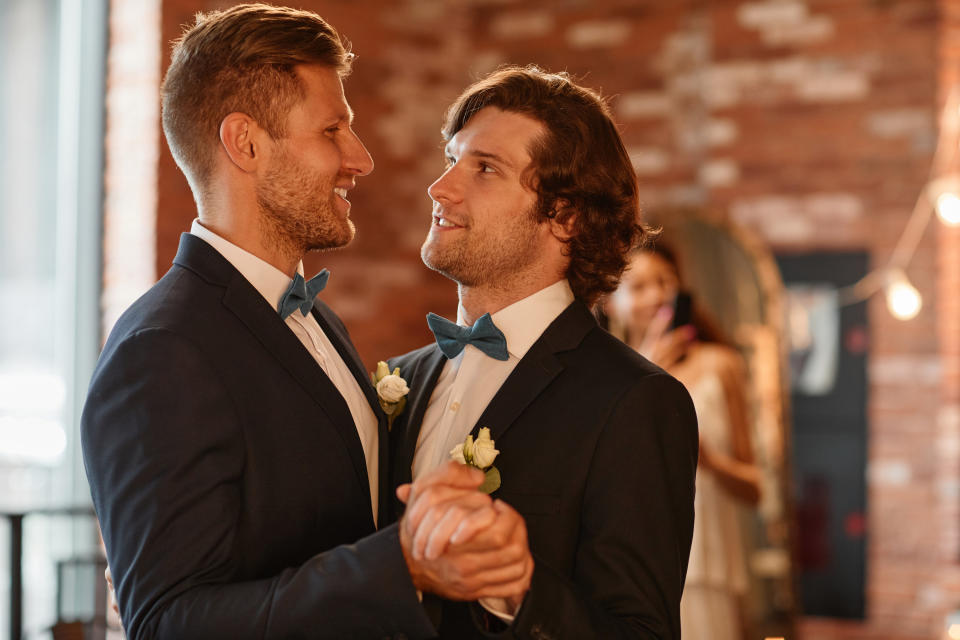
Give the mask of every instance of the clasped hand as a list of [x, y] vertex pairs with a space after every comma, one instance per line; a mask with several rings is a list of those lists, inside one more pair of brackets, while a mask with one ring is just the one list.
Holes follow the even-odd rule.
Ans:
[[494, 500], [477, 490], [483, 479], [483, 472], [455, 462], [449, 462], [437, 469], [397, 489], [397, 496], [408, 506], [399, 526], [400, 541], [415, 586], [422, 591], [431, 592], [449, 599], [470, 601], [482, 598], [504, 598], [513, 613], [517, 610], [530, 585], [534, 564], [529, 549], [525, 522], [518, 512], [501, 500]]

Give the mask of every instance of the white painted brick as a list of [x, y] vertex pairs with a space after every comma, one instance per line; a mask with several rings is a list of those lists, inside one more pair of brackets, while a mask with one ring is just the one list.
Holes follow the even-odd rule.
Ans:
[[681, 184], [670, 188], [666, 197], [666, 201], [672, 205], [677, 206], [689, 206], [693, 207], [700, 206], [705, 206], [708, 202], [707, 194], [706, 190], [699, 185], [693, 184]]
[[502, 51], [496, 50], [485, 50], [471, 55], [469, 69], [473, 77], [482, 77], [497, 69], [500, 66], [508, 62], [508, 59]]
[[534, 38], [544, 36], [553, 30], [555, 23], [553, 15], [546, 11], [531, 11], [527, 12], [512, 12], [499, 15], [493, 20], [490, 26], [491, 35], [496, 38], [509, 39]]
[[566, 37], [568, 44], [576, 49], [615, 47], [625, 43], [631, 32], [631, 21], [624, 19], [614, 19], [616, 20], [587, 21], [576, 24], [570, 27], [567, 32]]
[[924, 585], [919, 588], [917, 596], [917, 604], [920, 609], [927, 610], [939, 609], [945, 603], [946, 595], [941, 587], [934, 585]]
[[669, 94], [674, 98], [683, 98], [688, 97], [696, 99], [702, 94], [705, 78], [704, 74], [697, 72], [673, 72], [666, 80], [667, 89]]
[[862, 72], [837, 70], [838, 71], [822, 72], [810, 75], [800, 81], [796, 87], [796, 93], [802, 99], [813, 102], [845, 102], [865, 99], [869, 93], [870, 86], [868, 77]]
[[729, 119], [719, 118], [712, 118], [707, 123], [705, 129], [706, 140], [709, 147], [715, 147], [726, 146], [736, 141], [739, 135], [739, 131], [735, 122]]
[[670, 165], [670, 158], [669, 154], [662, 150], [657, 148], [647, 147], [632, 147], [627, 149], [632, 164], [638, 175], [653, 175], [662, 173], [668, 169]]
[[937, 491], [940, 498], [951, 503], [955, 503], [960, 496], [960, 482], [953, 480], [943, 480], [937, 484]]
[[735, 200], [730, 207], [730, 215], [734, 221], [756, 230], [762, 237], [771, 242], [784, 243], [797, 243], [808, 242], [815, 238], [819, 227], [804, 211], [800, 198], [774, 195]]
[[804, 212], [812, 217], [827, 221], [850, 222], [862, 217], [864, 209], [863, 201], [860, 197], [847, 193], [839, 193], [821, 192], [810, 194], [804, 198], [803, 205]]
[[709, 82], [734, 84], [741, 86], [757, 85], [765, 78], [765, 65], [752, 61], [739, 61], [713, 65], [707, 73]]
[[761, 39], [767, 44], [773, 46], [795, 45], [808, 46], [824, 42], [833, 37], [836, 31], [834, 22], [827, 16], [815, 16], [803, 22], [795, 24], [780, 24], [761, 30]]
[[872, 383], [887, 385], [905, 385], [915, 388], [923, 386], [938, 386], [941, 378], [941, 366], [939, 357], [935, 355], [891, 355], [873, 354], [869, 362], [869, 376]]
[[799, 0], [769, 0], [760, 2], [748, 2], [739, 6], [737, 10], [737, 20], [744, 27], [759, 29], [768, 28], [774, 26], [795, 24], [803, 21], [808, 15], [807, 5]]
[[933, 129], [933, 115], [930, 109], [923, 108], [906, 108], [880, 111], [870, 114], [867, 119], [867, 127], [870, 133], [882, 138], [889, 138], [910, 137], [916, 135], [925, 135]]
[[799, 56], [772, 61], [766, 66], [766, 72], [770, 80], [779, 83], [791, 84], [801, 81], [813, 73], [813, 65], [811, 60], [805, 57]]
[[714, 159], [704, 163], [699, 172], [699, 179], [702, 184], [709, 187], [726, 187], [734, 185], [739, 180], [740, 174], [739, 167], [736, 162], [730, 159]]
[[643, 92], [637, 91], [623, 94], [616, 100], [615, 110], [619, 117], [626, 119], [661, 117], [668, 115], [673, 110], [673, 102], [670, 96], [664, 92]]
[[952, 404], [947, 404], [940, 407], [937, 415], [938, 427], [942, 432], [953, 433], [960, 433], [960, 405]]
[[653, 67], [664, 75], [675, 73], [679, 70], [699, 67], [708, 59], [711, 41], [708, 35], [699, 31], [686, 30], [677, 32], [669, 36], [664, 43], [662, 50], [654, 59]]
[[720, 109], [736, 105], [740, 102], [745, 92], [761, 83], [764, 77], [763, 68], [761, 64], [753, 62], [737, 62], [728, 64], [712, 65], [703, 76], [690, 74], [691, 82], [695, 84], [697, 91], [702, 91], [708, 106], [714, 109]]
[[909, 463], [904, 460], [873, 460], [868, 465], [867, 473], [869, 484], [874, 486], [897, 487], [903, 487], [910, 483], [912, 476], [912, 469]]
[[802, 215], [802, 208], [798, 198], [778, 195], [767, 195], [741, 199], [734, 202], [731, 207], [731, 214], [744, 221], [755, 221], [764, 218], [784, 218]]

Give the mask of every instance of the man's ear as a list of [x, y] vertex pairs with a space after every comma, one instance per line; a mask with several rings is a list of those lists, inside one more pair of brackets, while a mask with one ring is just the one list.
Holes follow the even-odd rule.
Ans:
[[578, 214], [571, 206], [568, 200], [560, 198], [556, 200], [548, 216], [552, 235], [562, 242], [568, 242], [575, 234], [575, 225]]
[[252, 172], [256, 170], [264, 150], [263, 142], [265, 133], [249, 115], [241, 112], [234, 112], [227, 115], [221, 122], [219, 132], [221, 144], [231, 162], [244, 172]]

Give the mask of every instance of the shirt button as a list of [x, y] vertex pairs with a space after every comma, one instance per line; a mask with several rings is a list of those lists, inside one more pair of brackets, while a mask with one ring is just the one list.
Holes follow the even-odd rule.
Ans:
[[458, 401], [454, 401], [450, 406], [450, 411], [453, 412], [457, 412], [459, 409], [461, 405]]

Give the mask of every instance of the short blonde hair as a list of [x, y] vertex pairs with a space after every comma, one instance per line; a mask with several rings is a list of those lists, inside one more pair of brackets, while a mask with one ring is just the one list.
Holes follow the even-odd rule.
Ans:
[[224, 10], [197, 14], [195, 21], [174, 44], [171, 63], [162, 86], [162, 119], [163, 129], [175, 161], [187, 177], [196, 196], [205, 189], [214, 167], [215, 150], [219, 142], [219, 127], [224, 117], [233, 112], [245, 112], [276, 139], [284, 137], [286, 117], [292, 107], [305, 96], [305, 89], [294, 68], [301, 64], [321, 64], [334, 68], [342, 77], [350, 72], [353, 55], [334, 28], [316, 13], [262, 4], [244, 4]]

